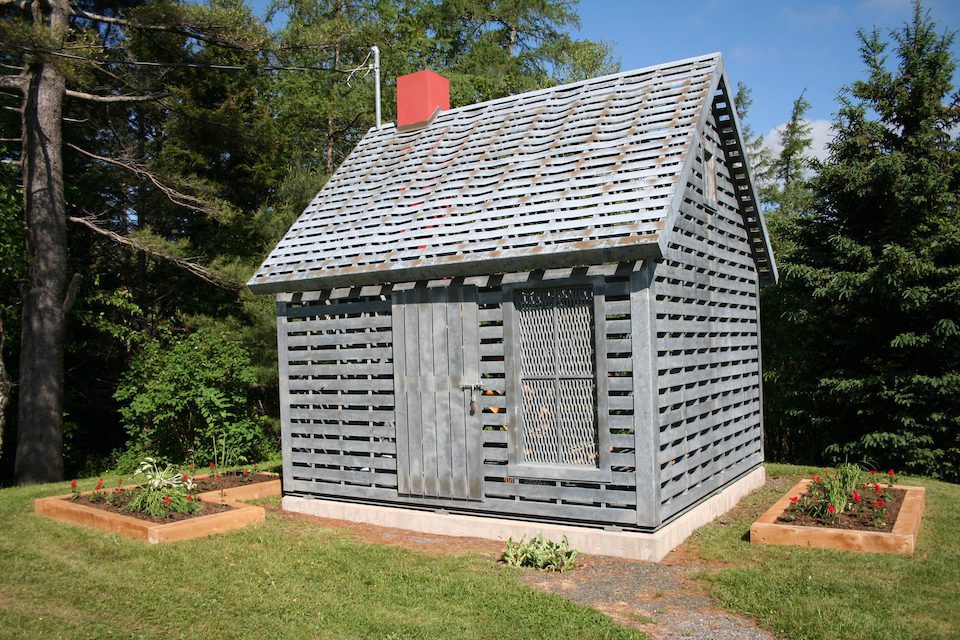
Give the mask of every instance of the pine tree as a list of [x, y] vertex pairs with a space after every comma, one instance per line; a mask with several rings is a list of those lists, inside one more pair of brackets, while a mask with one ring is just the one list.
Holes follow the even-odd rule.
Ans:
[[[175, 204], [188, 209], [213, 211], [205, 199], [162, 180], [142, 155], [149, 134], [140, 131], [141, 154], [100, 155], [99, 146], [118, 137], [124, 143], [130, 125], [141, 121], [128, 111], [136, 105], [152, 103], [164, 96], [152, 93], [131, 95], [128, 90], [141, 84], [119, 55], [128, 53], [144, 33], [156, 36], [179, 61], [203, 53], [203, 46], [214, 42], [235, 50], [255, 49], [255, 38], [243, 18], [250, 13], [228, 1], [203, 7], [167, 2], [136, 6], [109, 4], [98, 14], [96, 1], [78, 7], [64, 0], [0, 0], [0, 36], [4, 66], [21, 69], [20, 73], [0, 76], [0, 89], [19, 96], [22, 121], [19, 160], [22, 170], [27, 256], [22, 298], [16, 466], [17, 480], [23, 484], [58, 480], [63, 477], [64, 360], [67, 319], [76, 298], [80, 276], [70, 277], [67, 222], [73, 221], [109, 239], [161, 256], [214, 282], [215, 274], [173, 254], [103, 227], [92, 215], [84, 215], [84, 205], [100, 199], [114, 217], [124, 217], [130, 196], [147, 186]], [[65, 184], [66, 168], [82, 175], [90, 165], [99, 165], [98, 176], [121, 168], [135, 178], [126, 182], [91, 180], [85, 189], [80, 182]], [[77, 135], [64, 129], [64, 121], [87, 122], [84, 118], [70, 117], [78, 110], [85, 115], [98, 108], [104, 113], [111, 108], [124, 111], [114, 124], [100, 115], [93, 118], [93, 124]], [[93, 150], [74, 143], [77, 138], [96, 144]], [[140, 199], [140, 211], [145, 211], [146, 200]], [[144, 20], [130, 18], [126, 9]], [[83, 157], [67, 157], [65, 150]]]
[[800, 219], [798, 247], [792, 262], [782, 266], [784, 294], [796, 302], [786, 327], [796, 341], [782, 359], [792, 367], [791, 384], [781, 386], [784, 419], [792, 422], [792, 438], [806, 441], [832, 460], [850, 458], [957, 481], [960, 477], [960, 177], [960, 146], [952, 133], [960, 120], [960, 98], [951, 84], [956, 65], [950, 51], [953, 34], [940, 35], [917, 2], [912, 23], [891, 33], [896, 59], [888, 65], [886, 42], [877, 31], [859, 33], [861, 57], [867, 68], [867, 78], [853, 83], [842, 96], [829, 158], [813, 181], [813, 213]]
[[[790, 287], [781, 282], [778, 286], [764, 288], [761, 292], [762, 349], [764, 354], [765, 436], [766, 457], [771, 460], [790, 461], [815, 457], [815, 452], [803, 448], [810, 439], [797, 434], [789, 418], [792, 408], [787, 400], [786, 390], [796, 388], [798, 371], [794, 363], [797, 352], [802, 348], [798, 334], [791, 330], [788, 318], [796, 304]], [[781, 274], [790, 268], [797, 250], [797, 236], [800, 217], [808, 209], [811, 202], [809, 183], [806, 172], [811, 165], [807, 155], [811, 141], [809, 127], [804, 118], [809, 105], [802, 94], [794, 101], [789, 120], [777, 134], [781, 151], [769, 161], [770, 179], [764, 193], [765, 221]]]

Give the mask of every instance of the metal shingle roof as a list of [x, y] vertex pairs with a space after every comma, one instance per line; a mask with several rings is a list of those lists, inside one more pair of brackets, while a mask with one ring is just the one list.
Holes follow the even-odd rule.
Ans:
[[253, 292], [265, 293], [572, 265], [659, 255], [659, 242], [700, 117], [722, 65], [719, 53], [494, 100], [442, 112], [426, 128], [400, 133], [393, 125], [370, 130], [277, 245], [248, 283]]

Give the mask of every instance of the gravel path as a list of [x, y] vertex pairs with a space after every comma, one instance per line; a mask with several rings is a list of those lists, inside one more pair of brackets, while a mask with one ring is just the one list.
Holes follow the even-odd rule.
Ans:
[[530, 586], [563, 596], [575, 602], [590, 606], [604, 613], [620, 624], [638, 629], [658, 640], [773, 640], [773, 636], [750, 621], [718, 608], [688, 574], [701, 568], [681, 562], [672, 565], [670, 555], [660, 564], [596, 556], [584, 556], [582, 566], [572, 573], [560, 574], [529, 572], [524, 581]]

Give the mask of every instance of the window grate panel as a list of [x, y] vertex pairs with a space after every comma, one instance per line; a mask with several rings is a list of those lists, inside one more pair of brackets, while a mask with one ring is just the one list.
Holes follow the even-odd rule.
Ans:
[[595, 326], [593, 288], [572, 288], [519, 290], [516, 303], [520, 340], [520, 381], [522, 392], [521, 423], [522, 460], [529, 463], [598, 466], [594, 332]]

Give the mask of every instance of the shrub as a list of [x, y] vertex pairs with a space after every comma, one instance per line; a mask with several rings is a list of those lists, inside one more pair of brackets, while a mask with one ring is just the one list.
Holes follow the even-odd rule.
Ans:
[[270, 448], [265, 430], [267, 419], [254, 409], [248, 397], [256, 384], [255, 371], [245, 347], [212, 329], [203, 329], [185, 336], [168, 335], [146, 342], [141, 353], [134, 358], [115, 395], [121, 406], [122, 421], [130, 437], [128, 447], [138, 452], [148, 452], [154, 458], [205, 463], [224, 450], [232, 452], [232, 463], [242, 463], [260, 456], [263, 451]]
[[560, 544], [546, 539], [540, 534], [528, 541], [523, 538], [518, 542], [508, 539], [507, 545], [502, 557], [503, 561], [510, 566], [525, 567], [531, 567], [539, 570], [563, 572], [573, 568], [578, 554], [577, 550], [571, 548], [565, 535]]

